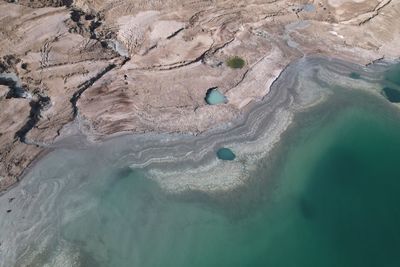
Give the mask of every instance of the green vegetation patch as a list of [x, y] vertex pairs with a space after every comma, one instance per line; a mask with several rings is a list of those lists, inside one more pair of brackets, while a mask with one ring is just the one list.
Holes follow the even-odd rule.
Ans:
[[226, 62], [227, 65], [232, 68], [237, 69], [243, 68], [245, 64], [245, 60], [237, 56], [236, 56], [229, 58]]

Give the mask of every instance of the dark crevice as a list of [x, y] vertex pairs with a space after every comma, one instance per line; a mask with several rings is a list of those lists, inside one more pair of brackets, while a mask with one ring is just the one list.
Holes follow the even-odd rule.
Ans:
[[85, 14], [85, 20], [92, 20], [96, 18], [95, 15], [89, 14]]
[[[86, 89], [87, 89], [92, 86], [95, 82], [101, 78], [108, 72], [115, 68], [118, 65], [114, 64], [110, 64], [104, 69], [95, 76], [92, 78], [86, 81], [78, 86], [78, 90], [75, 92], [70, 100], [71, 103], [73, 108], [73, 114], [75, 118], [78, 113], [77, 102]], [[122, 63], [124, 64], [129, 59], [127, 59]]]
[[6, 96], [6, 99], [15, 98], [27, 98], [30, 96], [29, 95], [26, 90], [22, 87], [18, 86], [18, 85], [17, 81], [16, 81], [11, 78], [4, 77], [0, 77], [0, 85], [4, 85], [9, 87], [9, 90]]
[[234, 86], [233, 87], [233, 88], [237, 87], [241, 82], [242, 84], [242, 82], [246, 77], [248, 73], [250, 70], [251, 69], [247, 69], [243, 74], [238, 82], [236, 82]]
[[[83, 37], [98, 41], [103, 49], [107, 50], [106, 54], [114, 56], [113, 58], [118, 56], [125, 57], [129, 54], [123, 54], [115, 48], [115, 44], [117, 41], [117, 35], [115, 31], [111, 28], [107, 26], [104, 20], [104, 15], [100, 12], [89, 11], [87, 12], [77, 7], [70, 8], [70, 19], [65, 21], [70, 33], [74, 33], [79, 34]], [[149, 48], [151, 49], [155, 47]]]
[[69, 28], [69, 32], [79, 34], [86, 38], [98, 41], [103, 49], [107, 50], [108, 55], [110, 51], [114, 57], [118, 56], [126, 56], [121, 54], [113, 47], [112, 43], [116, 38], [116, 33], [111, 30], [104, 24], [103, 19], [103, 14], [94, 12], [90, 13], [87, 13], [75, 7], [70, 9], [70, 19], [65, 22]]
[[37, 95], [37, 99], [33, 100], [31, 100], [29, 104], [31, 108], [28, 120], [24, 126], [19, 130], [16, 132], [15, 137], [19, 139], [21, 142], [26, 143], [26, 136], [29, 131], [38, 123], [41, 117], [41, 111], [45, 109], [50, 106], [51, 102], [49, 96]]
[[0, 59], [0, 73], [4, 73], [15, 72], [15, 66], [21, 61], [16, 55], [8, 54], [10, 55], [6, 55], [1, 58]]
[[19, 85], [18, 77], [4, 77], [5, 74], [1, 74], [4, 76], [0, 78], [0, 85], [4, 85], [9, 87], [9, 90], [6, 96], [6, 99], [21, 98], [30, 99], [29, 105], [31, 109], [26, 123], [16, 132], [14, 137], [23, 143], [28, 144], [26, 141], [26, 136], [29, 131], [36, 126], [41, 117], [41, 112], [50, 106], [51, 102], [49, 97], [41, 94], [36, 94], [33, 96], [23, 87]]
[[95, 76], [88, 80], [78, 86], [78, 90], [74, 93], [70, 100], [71, 103], [73, 108], [73, 114], [75, 118], [78, 114], [78, 110], [77, 103], [82, 94], [98, 80], [100, 79], [107, 73], [118, 66], [118, 67], [122, 67], [125, 63], [129, 61], [130, 59], [129, 57], [125, 57], [123, 61], [119, 64], [118, 65], [114, 64], [115, 63], [109, 65], [100, 72]]
[[196, 58], [192, 60], [175, 63], [166, 65], [155, 65], [148, 67], [142, 68], [138, 68], [135, 70], [140, 70], [165, 71], [180, 68], [199, 62], [205, 63], [204, 62], [205, 58], [209, 55], [210, 51], [211, 48], [209, 49]]
[[89, 26], [90, 33], [90, 37], [91, 39], [95, 39], [98, 40], [98, 38], [95, 31], [97, 28], [101, 26], [102, 22], [99, 20], [92, 20]]
[[170, 39], [174, 37], [180, 33], [184, 28], [183, 27], [179, 29], [167, 37], [167, 39]]
[[150, 51], [156, 49], [154, 48], [158, 48], [156, 47], [159, 45], [155, 44], [153, 45], [146, 50], [142, 55], [144, 56], [148, 54]]
[[97, 36], [96, 29], [100, 27], [102, 25], [101, 16], [98, 14], [86, 13], [81, 10], [74, 8], [72, 8], [70, 14], [70, 18], [72, 22], [72, 26], [71, 24], [70, 27], [69, 31], [77, 33], [83, 36], [90, 37], [90, 39], [94, 39], [100, 41], [101, 37]]
[[373, 12], [373, 14], [359, 23], [358, 25], [360, 26], [369, 22], [381, 13], [378, 13], [385, 7], [392, 2], [390, 0], [384, 4], [381, 7], [381, 2], [378, 3], [372, 12]]
[[124, 59], [121, 63], [120, 65], [119, 63], [119, 68], [120, 68], [126, 64], [131, 58], [129, 57], [124, 57]]
[[82, 16], [85, 14], [81, 11], [76, 9], [72, 9], [70, 14], [71, 20], [77, 23], [79, 23], [81, 16]]
[[[213, 46], [213, 45], [196, 58], [192, 60], [174, 63], [166, 65], [153, 65], [148, 67], [142, 68], [137, 68], [137, 70], [152, 70], [163, 71], [175, 69], [180, 68], [199, 62], [204, 63], [202, 64], [207, 64], [207, 59], [217, 52], [217, 51], [221, 49], [234, 40], [236, 38], [232, 38], [232, 39], [220, 46], [216, 47]], [[221, 62], [218, 66], [223, 64]]]
[[62, 0], [62, 2], [63, 6], [70, 7], [71, 7], [72, 3], [73, 5], [73, 0]]

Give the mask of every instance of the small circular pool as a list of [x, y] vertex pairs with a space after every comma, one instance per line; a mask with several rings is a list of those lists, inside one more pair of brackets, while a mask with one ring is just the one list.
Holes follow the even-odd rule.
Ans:
[[217, 157], [222, 160], [233, 160], [237, 157], [236, 156], [231, 149], [227, 148], [219, 148], [217, 152]]
[[212, 89], [208, 89], [206, 95], [205, 100], [207, 104], [211, 105], [215, 105], [220, 104], [227, 103], [227, 98], [216, 88], [210, 88]]

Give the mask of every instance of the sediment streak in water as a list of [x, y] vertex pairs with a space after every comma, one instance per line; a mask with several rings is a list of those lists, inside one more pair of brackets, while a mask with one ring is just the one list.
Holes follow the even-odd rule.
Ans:
[[[266, 157], [273, 147], [280, 139], [281, 134], [289, 127], [295, 113], [321, 102], [335, 92], [330, 89], [337, 86], [367, 90], [378, 95], [379, 81], [383, 72], [387, 66], [383, 64], [376, 64], [367, 68], [340, 61], [317, 58], [302, 58], [287, 68], [272, 86], [270, 93], [261, 101], [252, 104], [237, 121], [220, 127], [195, 137], [178, 135], [130, 136], [121, 137], [122, 142], [109, 141], [114, 145], [121, 144], [120, 149], [125, 150], [117, 161], [122, 165], [128, 163], [133, 168], [147, 168], [150, 176], [162, 185], [164, 189], [173, 192], [180, 192], [188, 190], [197, 190], [209, 192], [218, 192], [232, 189], [241, 185], [248, 179], [256, 164], [258, 159]], [[232, 162], [217, 160], [214, 153], [221, 147], [228, 147], [234, 150], [238, 158]], [[350, 72], [357, 72], [362, 74], [362, 79], [354, 80], [349, 77]]]

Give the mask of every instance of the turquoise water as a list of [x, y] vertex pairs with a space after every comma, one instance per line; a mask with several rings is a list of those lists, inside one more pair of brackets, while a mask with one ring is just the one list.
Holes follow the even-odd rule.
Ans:
[[206, 103], [210, 105], [215, 105], [219, 104], [226, 103], [227, 99], [226, 98], [218, 89], [210, 89], [209, 91], [208, 89], [205, 99]]
[[[61, 237], [80, 249], [86, 266], [194, 267], [215, 266], [272, 266], [276, 267], [305, 266], [337, 266], [346, 267], [399, 266], [400, 233], [400, 120], [393, 108], [387, 108], [380, 101], [371, 101], [372, 97], [361, 98], [356, 101], [371, 103], [365, 107], [350, 102], [356, 94], [344, 98], [349, 103], [342, 104], [339, 112], [328, 109], [320, 109], [301, 116], [292, 130], [285, 135], [286, 143], [275, 154], [276, 158], [266, 162], [254, 173], [261, 181], [273, 174], [275, 179], [252, 186], [220, 201], [196, 194], [180, 198], [165, 195], [157, 185], [136, 172], [122, 171], [106, 174], [114, 176], [113, 183], [96, 193], [97, 204], [79, 217], [65, 224], [62, 229]], [[273, 163], [275, 168], [268, 168]]]
[[391, 102], [395, 103], [399, 103], [400, 101], [400, 64], [397, 65], [390, 69], [385, 73], [385, 77], [384, 86], [382, 90], [382, 94]]
[[217, 154], [216, 152], [218, 158], [222, 160], [233, 160], [237, 157], [236, 156], [233, 152], [233, 151], [227, 148], [220, 148], [219, 150], [218, 148]]
[[385, 80], [386, 80], [395, 84], [399, 86], [400, 86], [400, 64], [398, 64], [388, 70], [385, 75]]

